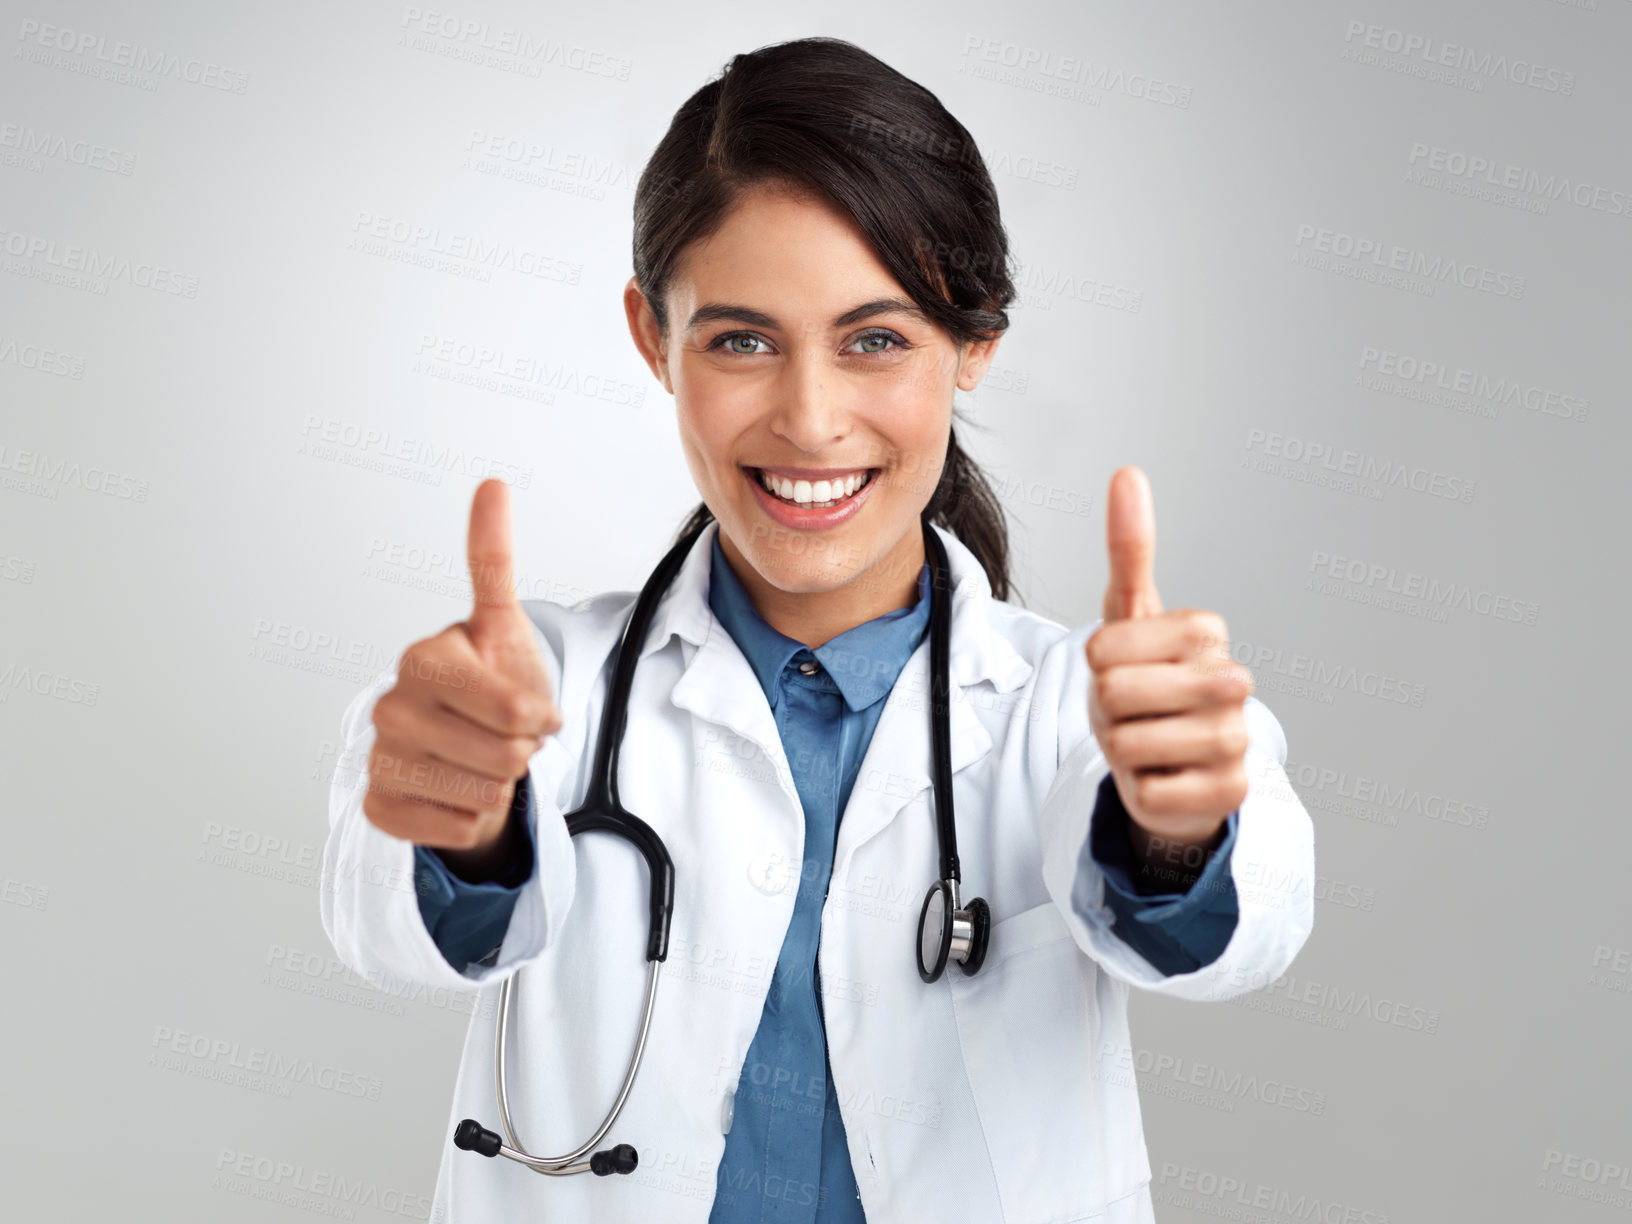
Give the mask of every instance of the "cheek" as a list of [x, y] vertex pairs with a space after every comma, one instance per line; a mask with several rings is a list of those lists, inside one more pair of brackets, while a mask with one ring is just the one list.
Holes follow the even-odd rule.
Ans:
[[718, 400], [692, 394], [683, 398], [677, 393], [676, 422], [682, 448], [695, 480], [699, 482], [709, 481], [721, 486], [736, 478], [736, 443], [746, 428], [744, 422], [736, 418]]

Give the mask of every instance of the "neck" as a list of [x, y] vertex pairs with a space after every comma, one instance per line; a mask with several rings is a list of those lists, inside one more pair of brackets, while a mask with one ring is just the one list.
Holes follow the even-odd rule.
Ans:
[[911, 607], [918, 601], [919, 577], [926, 559], [922, 530], [915, 524], [889, 552], [840, 587], [821, 592], [792, 592], [776, 587], [757, 571], [723, 530], [720, 535], [721, 551], [762, 617], [777, 631], [813, 650], [848, 630], [893, 611]]

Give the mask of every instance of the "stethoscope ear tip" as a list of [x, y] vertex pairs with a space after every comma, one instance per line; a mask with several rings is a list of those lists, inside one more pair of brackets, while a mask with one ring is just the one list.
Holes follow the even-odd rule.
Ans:
[[483, 1156], [492, 1157], [498, 1155], [502, 1144], [501, 1138], [498, 1134], [483, 1127], [473, 1119], [466, 1118], [460, 1122], [456, 1128], [453, 1138], [455, 1145], [464, 1150], [475, 1151]]
[[593, 1154], [590, 1159], [591, 1171], [598, 1176], [605, 1176], [613, 1174], [627, 1174], [633, 1172], [638, 1164], [638, 1153], [631, 1144], [619, 1144], [613, 1148]]

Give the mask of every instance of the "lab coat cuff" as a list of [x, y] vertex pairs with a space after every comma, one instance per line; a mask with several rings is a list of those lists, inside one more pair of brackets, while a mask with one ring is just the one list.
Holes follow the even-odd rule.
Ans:
[[[1183, 972], [1164, 973], [1124, 937], [1122, 931], [1158, 932], [1147, 923], [1126, 923], [1117, 931], [1118, 914], [1110, 902], [1117, 896], [1086, 845], [1098, 791], [1110, 770], [1093, 737], [1082, 738], [1063, 758], [1042, 799], [1039, 817], [1043, 840], [1043, 880], [1079, 947], [1111, 976], [1134, 987], [1198, 1001], [1228, 998], [1268, 984], [1283, 972], [1312, 928], [1312, 825], [1284, 774], [1285, 740], [1277, 720], [1256, 697], [1247, 698], [1249, 794], [1241, 806], [1227, 862], [1220, 855], [1216, 873], [1228, 871], [1239, 891], [1239, 913], [1215, 959]], [[1205, 924], [1216, 936], [1222, 923], [1210, 914]], [[1216, 895], [1218, 890], [1207, 888], [1202, 896]]]

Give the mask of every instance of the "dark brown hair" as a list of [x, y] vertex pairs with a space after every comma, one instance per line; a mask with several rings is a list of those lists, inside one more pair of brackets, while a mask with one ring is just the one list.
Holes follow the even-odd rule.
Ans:
[[[854, 219], [881, 260], [911, 299], [958, 344], [999, 336], [1010, 325], [1006, 310], [1016, 294], [995, 189], [972, 137], [931, 92], [850, 42], [824, 36], [777, 43], [737, 56], [680, 107], [640, 176], [634, 199], [633, 270], [665, 341], [669, 331], [665, 294], [685, 247], [715, 233], [746, 189], [769, 183], [825, 198]], [[921, 517], [952, 531], [980, 561], [997, 599], [1010, 598], [1005, 512], [981, 470], [960, 448], [954, 426], [939, 482]], [[702, 502], [676, 534], [676, 541], [714, 516]]]

